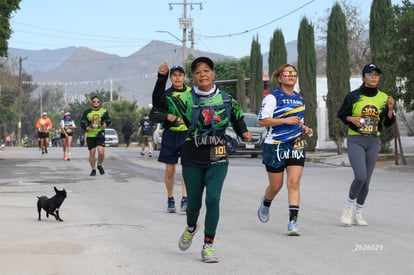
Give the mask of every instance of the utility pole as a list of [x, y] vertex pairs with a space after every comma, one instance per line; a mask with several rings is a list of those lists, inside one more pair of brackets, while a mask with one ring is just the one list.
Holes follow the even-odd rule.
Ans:
[[182, 5], [183, 7], [183, 15], [179, 20], [179, 25], [182, 30], [183, 28], [182, 43], [182, 64], [183, 68], [185, 66], [186, 58], [186, 49], [187, 33], [187, 29], [192, 29], [191, 39], [192, 45], [192, 50], [194, 46], [193, 24], [193, 19], [187, 17], [187, 6], [189, 6], [191, 10], [195, 7], [193, 6], [199, 6], [200, 10], [203, 8], [201, 2], [187, 2], [187, 0], [183, 0], [183, 3], [169, 3], [169, 9], [172, 10], [174, 5]]
[[22, 106], [23, 96], [22, 77], [22, 61], [26, 59], [27, 57], [24, 58], [20, 57], [19, 58], [19, 78], [18, 76], [19, 81], [18, 88], [19, 86], [18, 103], [18, 126], [17, 143], [19, 147], [21, 144], [21, 138], [22, 118]]
[[190, 31], [191, 47], [191, 55], [194, 56], [194, 43], [195, 45], [194, 40], [194, 28], [193, 25]]

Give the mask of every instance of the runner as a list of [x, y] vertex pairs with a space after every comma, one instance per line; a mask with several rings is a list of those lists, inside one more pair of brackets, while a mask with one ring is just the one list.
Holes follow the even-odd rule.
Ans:
[[[111, 119], [107, 110], [101, 107], [100, 100], [98, 96], [93, 96], [91, 99], [91, 108], [88, 108], [83, 114], [81, 120], [81, 126], [86, 132], [86, 140], [89, 152], [89, 160], [91, 168], [90, 176], [96, 176], [96, 168], [99, 170], [100, 175], [104, 175], [105, 173], [103, 166], [103, 162], [105, 157], [105, 133], [104, 129], [108, 127], [111, 123]], [[97, 165], [95, 169], [96, 161], [96, 151], [98, 151], [98, 158]]]
[[73, 135], [73, 131], [74, 131], [76, 127], [75, 122], [71, 117], [71, 116], [70, 112], [66, 112], [63, 118], [60, 122], [60, 126], [61, 132], [60, 137], [62, 141], [63, 155], [63, 159], [69, 161], [71, 160], [71, 146]]
[[46, 112], [42, 112], [42, 117], [37, 120], [36, 125], [38, 136], [39, 142], [39, 146], [42, 152], [42, 154], [47, 154], [48, 152], [47, 147], [48, 149], [49, 141], [49, 132], [52, 128], [52, 122], [48, 117]]

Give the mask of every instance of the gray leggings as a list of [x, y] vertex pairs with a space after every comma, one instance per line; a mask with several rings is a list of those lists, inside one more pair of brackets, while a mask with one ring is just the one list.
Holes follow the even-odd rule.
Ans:
[[371, 136], [347, 136], [347, 147], [348, 157], [353, 170], [354, 176], [349, 192], [349, 198], [353, 200], [356, 199], [359, 205], [363, 205], [367, 197], [369, 189], [370, 180], [377, 161], [380, 145], [380, 138]]

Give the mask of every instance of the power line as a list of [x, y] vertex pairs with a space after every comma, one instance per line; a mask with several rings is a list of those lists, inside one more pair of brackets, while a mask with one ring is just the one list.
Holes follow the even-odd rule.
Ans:
[[[14, 24], [28, 27], [40, 30], [42, 30], [54, 32], [61, 34], [62, 33], [70, 34], [84, 36], [90, 38], [94, 37], [99, 38], [106, 39], [103, 41], [114, 39], [112, 40], [121, 41], [139, 41], [143, 39], [132, 39], [129, 37], [125, 37], [111, 36], [96, 34], [91, 34], [75, 32], [60, 30], [36, 26], [29, 24], [22, 23], [14, 21], [13, 22]], [[59, 35], [50, 35], [50, 37], [55, 37], [66, 38]], [[48, 35], [36, 33], [31, 33], [34, 34], [44, 36], [48, 36]], [[25, 32], [30, 33], [32, 32], [18, 30], [21, 32]], [[70, 37], [71, 40], [74, 37]], [[78, 37], [75, 39], [79, 39]]]
[[220, 35], [199, 35], [200, 37], [209, 38], [219, 38], [237, 36], [242, 35], [265, 27], [286, 17], [300, 10], [311, 3], [315, 1], [316, 0], [311, 0], [299, 7], [271, 21], [253, 28], [240, 32], [230, 34]]

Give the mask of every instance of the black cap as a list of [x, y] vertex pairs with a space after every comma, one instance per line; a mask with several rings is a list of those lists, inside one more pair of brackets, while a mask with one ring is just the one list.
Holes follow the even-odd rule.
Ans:
[[181, 73], [185, 74], [185, 71], [183, 67], [179, 66], [174, 66], [170, 69], [170, 73], [171, 75], [174, 71], [178, 70], [177, 71], [183, 72]]
[[191, 64], [191, 71], [194, 71], [196, 67], [197, 67], [199, 63], [206, 63], [213, 71], [214, 69], [214, 64], [212, 60], [210, 58], [206, 57], [197, 57]]
[[375, 63], [371, 63], [366, 65], [363, 67], [362, 73], [362, 77], [363, 76], [367, 73], [371, 72], [375, 70], [379, 73], [380, 73], [381, 75], [382, 71]]

